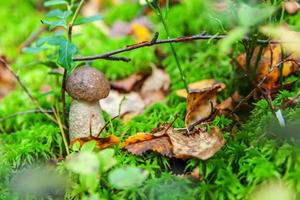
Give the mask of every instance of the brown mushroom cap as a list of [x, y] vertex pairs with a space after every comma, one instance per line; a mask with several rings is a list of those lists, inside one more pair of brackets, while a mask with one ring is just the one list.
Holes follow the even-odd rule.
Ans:
[[75, 70], [74, 71], [67, 79], [66, 82], [66, 90], [70, 96], [74, 99], [78, 100], [82, 100], [92, 102], [97, 101], [108, 96], [110, 89], [110, 84], [109, 82], [104, 75], [104, 74], [96, 69], [90, 67], [84, 66], [85, 67], [80, 67]]

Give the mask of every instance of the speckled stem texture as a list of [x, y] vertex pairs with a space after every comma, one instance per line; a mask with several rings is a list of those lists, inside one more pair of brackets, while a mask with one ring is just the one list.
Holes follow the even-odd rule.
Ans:
[[86, 137], [91, 135], [96, 136], [97, 136], [100, 130], [105, 124], [105, 123], [104, 119], [102, 115], [102, 111], [100, 105], [98, 101], [94, 102], [87, 102], [83, 101], [73, 100], [72, 104], [71, 105], [69, 116], [69, 135], [70, 141], [71, 141], [77, 138]]

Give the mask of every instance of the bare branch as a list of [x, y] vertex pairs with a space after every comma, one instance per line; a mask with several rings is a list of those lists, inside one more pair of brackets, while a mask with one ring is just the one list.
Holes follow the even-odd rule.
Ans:
[[37, 109], [33, 110], [31, 110], [19, 112], [14, 113], [6, 116], [0, 119], [0, 122], [2, 122], [12, 118], [14, 118], [18, 116], [24, 115], [35, 114], [42, 114], [47, 113], [51, 114], [54, 112], [51, 110], [45, 110], [42, 112], [41, 110]]
[[[19, 77], [14, 71], [7, 63], [6, 61], [1, 58], [0, 59], [0, 63], [3, 64], [4, 68], [5, 66], [15, 78], [21, 87], [30, 99], [35, 106], [53, 122], [56, 124], [58, 124], [58, 123], [51, 115], [46, 112], [45, 113], [45, 109], [41, 107], [37, 100], [35, 98], [29, 91], [23, 83]], [[66, 129], [65, 125], [63, 128]]]
[[[149, 41], [147, 41], [127, 46], [123, 48], [93, 56], [90, 56], [73, 58], [73, 61], [88, 61], [92, 60], [103, 59], [110, 60], [110, 57], [117, 54], [134, 50], [135, 49], [152, 46], [169, 43], [177, 43], [193, 41], [198, 40], [219, 40], [227, 37], [227, 35], [206, 35], [204, 31], [201, 33], [193, 36], [189, 36], [174, 38], [158, 40], [159, 33], [155, 33], [154, 37]], [[273, 43], [277, 43], [276, 41], [262, 40], [257, 40], [257, 43], [264, 44]], [[244, 40], [251, 40], [250, 38], [246, 37], [245, 36]]]

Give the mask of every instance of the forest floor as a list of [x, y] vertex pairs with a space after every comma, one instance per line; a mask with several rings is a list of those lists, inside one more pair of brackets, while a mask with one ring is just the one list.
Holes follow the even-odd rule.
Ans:
[[[300, 126], [299, 122], [300, 108], [296, 98], [299, 93], [300, 82], [296, 74], [289, 77], [284, 81], [293, 80], [293, 85], [286, 89], [282, 87], [269, 99], [260, 97], [246, 99], [243, 107], [236, 112], [237, 119], [224, 114], [219, 114], [209, 122], [209, 126], [214, 126], [222, 130], [224, 145], [210, 158], [206, 160], [195, 158], [183, 159], [165, 156], [149, 150], [141, 155], [135, 155], [121, 148], [120, 144], [113, 146], [116, 162], [114, 168], [132, 166], [146, 170], [149, 174], [144, 183], [136, 188], [124, 189], [116, 189], [108, 181], [108, 174], [104, 172], [99, 185], [94, 191], [85, 191], [85, 186], [75, 176], [71, 177], [71, 188], [63, 192], [65, 199], [106, 199], [247, 199], [264, 184], [277, 189], [290, 190], [295, 194], [300, 192], [300, 163], [297, 142]], [[15, 199], [11, 180], [15, 179], [20, 172], [29, 166], [46, 165], [62, 171], [66, 154], [60, 128], [41, 113], [19, 114], [8, 119], [1, 119], [12, 114], [37, 109], [17, 82], [16, 87], [0, 100], [0, 200]], [[170, 77], [170, 82], [160, 101], [147, 106], [138, 114], [126, 119], [119, 117], [113, 120], [108, 111], [104, 109], [105, 120], [111, 122], [100, 137], [104, 137], [113, 134], [123, 142], [130, 136], [140, 133], [148, 133], [164, 124], [173, 122], [173, 128], [185, 128], [186, 99], [177, 95], [179, 89], [185, 88], [168, 44], [152, 47], [147, 47], [119, 54], [131, 58], [130, 62], [99, 60], [88, 62], [89, 65], [102, 71], [111, 83], [137, 73], [148, 73], [156, 67], [160, 69]], [[39, 7], [38, 1], [5, 1], [1, 3], [0, 56], [4, 56], [26, 86], [42, 107], [50, 110], [54, 107], [60, 93], [59, 82], [61, 78], [53, 75], [53, 70], [39, 62], [47, 58], [47, 53], [33, 54], [23, 53], [20, 48], [33, 32], [41, 27], [41, 21], [45, 16], [46, 10]], [[92, 23], [74, 28], [73, 42], [80, 51], [80, 55], [93, 55], [114, 50], [152, 38], [155, 32], [160, 32], [159, 39], [167, 38], [162, 24], [155, 13], [144, 15], [144, 7], [137, 3], [126, 3], [111, 6], [107, 5], [99, 12], [103, 19], [99, 24]], [[219, 40], [197, 40], [184, 43], [176, 43], [174, 46], [188, 83], [211, 79], [218, 81], [226, 86], [217, 96], [217, 103], [222, 102], [237, 91], [243, 99], [254, 89], [231, 59], [245, 52], [240, 42], [234, 46], [235, 50], [230, 56], [219, 51]], [[170, 6], [167, 23], [172, 37], [197, 35], [204, 31], [212, 35], [228, 33], [230, 25], [223, 24], [215, 15], [208, 11], [210, 6], [205, 1], [189, 0]], [[285, 16], [284, 20], [296, 29], [300, 28], [300, 13], [292, 16]], [[122, 33], [122, 31], [132, 25], [133, 21], [143, 16], [144, 23], [131, 33]], [[280, 110], [285, 120], [285, 127], [280, 127], [274, 112]], [[282, 108], [283, 103], [292, 98], [295, 105]], [[70, 106], [71, 98], [67, 96], [67, 111]], [[116, 21], [125, 23], [118, 30]], [[39, 37], [48, 36], [46, 31]], [[25, 179], [30, 182], [33, 175]], [[122, 35], [114, 38], [113, 34]]]

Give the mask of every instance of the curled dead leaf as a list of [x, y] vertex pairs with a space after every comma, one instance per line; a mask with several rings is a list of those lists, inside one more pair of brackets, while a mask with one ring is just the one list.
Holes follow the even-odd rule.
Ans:
[[85, 143], [91, 141], [95, 141], [96, 143], [96, 147], [99, 149], [103, 149], [111, 147], [119, 143], [120, 142], [119, 138], [114, 135], [110, 135], [109, 137], [103, 138], [99, 138], [92, 136], [87, 137], [79, 138], [74, 139], [71, 143], [71, 145], [76, 144], [74, 143], [79, 142], [81, 147]]
[[[226, 85], [213, 79], [205, 79], [207, 80], [203, 80], [192, 83], [188, 85], [189, 91], [201, 91], [206, 90], [210, 88], [218, 87], [218, 92], [219, 92], [225, 89]], [[177, 96], [185, 98], [187, 98], [188, 95], [185, 89], [181, 89], [176, 91]]]
[[130, 137], [122, 144], [122, 148], [127, 150], [131, 153], [137, 155], [141, 155], [148, 151], [154, 151], [166, 156], [170, 157], [174, 157], [182, 159], [195, 158], [205, 160], [213, 156], [224, 144], [224, 140], [220, 128], [212, 127], [209, 134], [206, 130], [200, 128], [196, 128], [193, 132], [188, 135], [186, 133], [186, 129], [175, 130], [167, 126], [165, 129], [159, 130], [153, 134], [141, 133]]
[[222, 89], [222, 85], [220, 84], [216, 84], [211, 87], [200, 90], [195, 90], [189, 93], [187, 97], [187, 111], [185, 119], [185, 123], [187, 127], [194, 124], [199, 123], [208, 118], [212, 114], [217, 103], [217, 94], [220, 89]]
[[176, 158], [186, 159], [192, 157], [204, 160], [208, 159], [214, 155], [218, 151], [219, 151], [224, 144], [224, 140], [222, 135], [221, 130], [215, 127], [211, 127], [210, 133], [200, 128], [195, 130], [192, 134], [187, 135], [182, 132], [183, 131], [177, 130], [168, 133], [173, 147], [173, 152]]

